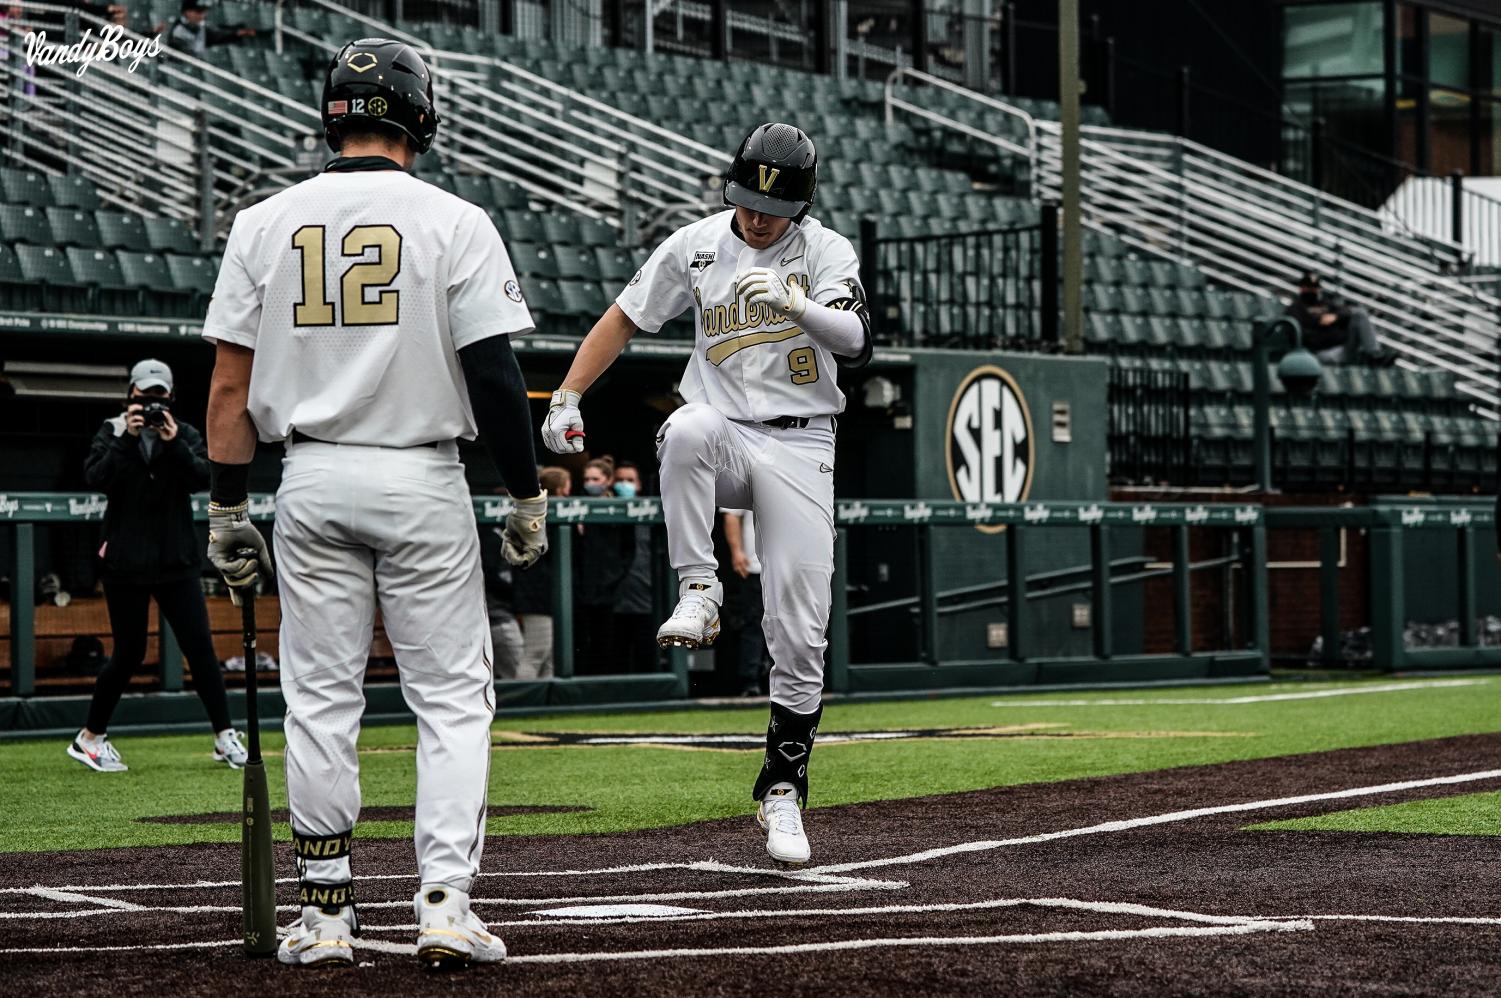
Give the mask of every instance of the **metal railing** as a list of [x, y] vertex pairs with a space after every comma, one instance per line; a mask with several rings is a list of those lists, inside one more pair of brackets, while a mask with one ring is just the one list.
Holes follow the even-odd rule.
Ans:
[[[516, 183], [532, 197], [618, 226], [629, 243], [639, 240], [658, 217], [684, 205], [703, 206], [712, 180], [722, 175], [730, 156], [500, 58], [435, 48], [425, 40], [367, 15], [352, 15], [370, 30], [404, 38], [431, 61], [439, 104], [449, 109], [435, 149], [441, 158], [465, 170], [497, 175]], [[328, 50], [334, 44], [293, 28], [282, 28], [291, 38]], [[332, 12], [348, 13], [347, 8], [330, 0], [308, 0], [313, 5]]]
[[1112, 366], [1109, 373], [1107, 408], [1107, 440], [1110, 480], [1117, 483], [1187, 485], [1193, 480], [1193, 431], [1189, 377], [1186, 372], [1164, 370], [1134, 369]]
[[[1041, 682], [1071, 682], [1107, 678], [1114, 668], [1126, 669], [1132, 679], [1264, 673], [1268, 628], [1264, 529], [1260, 507], [1060, 501], [980, 504], [941, 500], [840, 500], [835, 507], [836, 536], [827, 688], [835, 692]], [[4, 694], [29, 698], [38, 692], [38, 608], [33, 598], [39, 527], [98, 522], [104, 515], [107, 500], [99, 494], [16, 493], [0, 496], [0, 525], [10, 542], [9, 681]], [[576, 528], [663, 526], [660, 499], [558, 499], [550, 502], [551, 549], [556, 676], [547, 685], [568, 684], [573, 670], [574, 605], [569, 581]], [[1172, 653], [1139, 654], [1117, 628], [1122, 622], [1112, 610], [1115, 589], [1162, 573], [1176, 579], [1179, 644]], [[1237, 636], [1221, 647], [1190, 631], [1189, 576], [1196, 569], [1235, 564], [1245, 581]], [[1233, 555], [1212, 565], [1180, 559], [1169, 570], [1144, 565], [1141, 558], [1111, 555], [1119, 537], [1144, 525], [1176, 529], [1186, 541], [1190, 529], [1214, 530], [1233, 539]], [[871, 600], [850, 566], [867, 541], [913, 559], [910, 594], [893, 601]], [[989, 539], [990, 579], [978, 586], [945, 588], [939, 584], [957, 549], [971, 571], [977, 562], [974, 544], [953, 545], [958, 531], [973, 536], [978, 527], [992, 533], [1004, 527], [1004, 537]], [[1092, 608], [1092, 637], [1082, 643], [1060, 633], [1043, 619], [1044, 605], [1058, 597], [1088, 592]], [[861, 632], [892, 610], [902, 614], [895, 623], [905, 661], [891, 661], [888, 647], [869, 657], [860, 654], [851, 621], [859, 616]], [[664, 696], [688, 696], [691, 664], [681, 649], [668, 657], [666, 670], [633, 678], [654, 683]], [[1069, 527], [1089, 537], [1087, 565], [1060, 567], [1047, 541]], [[482, 530], [503, 523], [512, 505], [505, 498], [473, 497], [475, 516]], [[184, 678], [170, 634], [164, 631], [162, 686], [180, 689]], [[971, 621], [998, 617], [1004, 628], [1001, 640], [977, 639]], [[264, 523], [274, 518], [273, 497], [257, 495], [251, 499], [251, 518]], [[69, 637], [61, 608], [47, 606], [49, 640]], [[655, 587], [664, 613], [675, 588], [664, 584], [665, 558]], [[206, 496], [193, 500], [198, 519], [206, 517]], [[563, 691], [556, 702], [577, 702], [577, 696]], [[893, 529], [905, 532], [897, 545], [888, 534]], [[99, 607], [92, 605], [93, 625], [97, 634]]]
[[879, 342], [892, 345], [1045, 351], [1057, 350], [1057, 240], [1056, 209], [1046, 205], [1038, 225], [916, 237], [881, 237], [873, 219], [862, 220], [861, 237], [863, 267], [875, 276], [868, 295]]

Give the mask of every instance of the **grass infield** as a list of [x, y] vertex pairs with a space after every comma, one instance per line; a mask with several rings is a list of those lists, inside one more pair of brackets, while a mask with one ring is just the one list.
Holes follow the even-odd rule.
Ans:
[[[881, 800], [1501, 731], [1501, 677], [1466, 677], [1095, 691], [829, 705], [819, 734], [986, 728], [984, 735], [967, 732], [819, 745], [812, 768], [812, 807]], [[759, 750], [683, 745], [527, 745], [529, 737], [560, 733], [759, 736], [765, 730], [766, 707], [762, 704], [743, 709], [653, 713], [610, 713], [502, 720], [495, 724], [489, 800], [495, 806], [564, 806], [584, 811], [492, 815], [488, 829], [493, 835], [606, 833], [676, 825], [748, 813]], [[239, 841], [234, 820], [160, 824], [155, 818], [236, 812], [241, 776], [212, 761], [212, 738], [206, 734], [117, 738], [129, 773], [95, 774], [65, 756], [66, 741], [24, 741], [0, 745], [0, 853]], [[1501, 834], [1501, 794], [1474, 794], [1421, 803], [1343, 812], [1263, 827], [1466, 834]], [[414, 725], [367, 727], [360, 738], [363, 802], [367, 808], [411, 807], [415, 797]], [[285, 808], [280, 732], [265, 734], [273, 808]], [[410, 837], [410, 820], [366, 820], [356, 829], [359, 837]], [[275, 829], [279, 838], [290, 837], [284, 822]]]

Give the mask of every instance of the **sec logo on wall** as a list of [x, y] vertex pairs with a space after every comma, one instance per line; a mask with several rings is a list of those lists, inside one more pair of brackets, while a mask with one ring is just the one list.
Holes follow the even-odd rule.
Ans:
[[[968, 503], [1012, 503], [1025, 501], [1031, 490], [1035, 459], [1033, 425], [1025, 398], [1014, 378], [1002, 368], [988, 364], [971, 371], [961, 382], [950, 405], [945, 442], [948, 474], [953, 497]], [[995, 533], [1004, 529], [1004, 525], [976, 525], [982, 532]]]

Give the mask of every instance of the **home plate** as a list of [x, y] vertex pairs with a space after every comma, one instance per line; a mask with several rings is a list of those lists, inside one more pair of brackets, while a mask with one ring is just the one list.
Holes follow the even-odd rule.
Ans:
[[569, 918], [659, 917], [695, 914], [703, 910], [682, 907], [652, 904], [627, 904], [584, 905], [534, 911], [530, 914]]

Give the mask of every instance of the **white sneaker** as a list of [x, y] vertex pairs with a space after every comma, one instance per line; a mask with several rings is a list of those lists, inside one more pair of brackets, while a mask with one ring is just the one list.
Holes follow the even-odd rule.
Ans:
[[469, 894], [443, 884], [424, 885], [414, 898], [414, 910], [419, 926], [416, 957], [429, 970], [457, 970], [473, 963], [496, 963], [505, 959], [506, 949], [501, 939], [490, 932], [487, 925], [470, 910]]
[[756, 815], [757, 823], [767, 835], [766, 850], [773, 860], [786, 865], [802, 865], [808, 862], [811, 850], [803, 828], [795, 787], [787, 783], [779, 783], [772, 787], [759, 804]]
[[308, 967], [350, 965], [354, 964], [353, 939], [357, 923], [353, 908], [348, 906], [330, 910], [312, 906], [304, 906], [300, 919], [290, 926], [277, 951], [278, 961], [286, 965]]
[[243, 768], [247, 761], [248, 754], [239, 732], [231, 728], [218, 733], [215, 738], [214, 755], [215, 761], [226, 762], [231, 769], [237, 770]]
[[114, 746], [109, 742], [107, 735], [101, 735], [97, 740], [87, 740], [81, 731], [67, 750], [67, 754], [91, 769], [100, 772], [123, 772], [128, 770]]
[[657, 642], [660, 647], [682, 647], [692, 649], [711, 646], [720, 633], [719, 608], [723, 601], [723, 586], [717, 579], [691, 579], [680, 582], [680, 599], [670, 618], [658, 629]]

